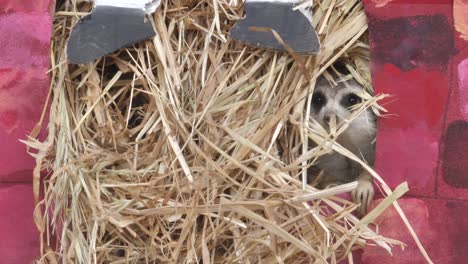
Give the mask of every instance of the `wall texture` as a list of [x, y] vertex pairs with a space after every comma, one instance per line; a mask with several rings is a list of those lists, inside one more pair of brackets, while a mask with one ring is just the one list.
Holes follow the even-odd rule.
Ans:
[[39, 235], [33, 221], [34, 204], [32, 186], [32, 171], [35, 161], [27, 154], [25, 145], [20, 142], [34, 127], [40, 118], [42, 110], [49, 88], [49, 78], [46, 72], [49, 67], [50, 56], [49, 51], [51, 32], [51, 0], [0, 0], [0, 167], [0, 255], [1, 263], [14, 264], [30, 263], [39, 256]]

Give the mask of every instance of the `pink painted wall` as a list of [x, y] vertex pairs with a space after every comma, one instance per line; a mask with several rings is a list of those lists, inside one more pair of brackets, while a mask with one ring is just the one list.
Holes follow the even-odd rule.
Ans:
[[[377, 146], [376, 169], [391, 187], [395, 187], [404, 181], [409, 183], [410, 193], [399, 202], [402, 207], [434, 263], [466, 263], [468, 258], [468, 174], [468, 97], [468, 42], [460, 38], [454, 27], [453, 14], [453, 1], [449, 0], [363, 0], [368, 15], [370, 32], [373, 80], [376, 93], [393, 94], [384, 106], [395, 116], [380, 118]], [[390, 210], [378, 219], [381, 234], [404, 241], [408, 246], [404, 251], [398, 248], [393, 249], [395, 256], [392, 258], [376, 247], [367, 247], [356, 262], [369, 264], [378, 263], [426, 263], [394, 210]]]
[[39, 236], [32, 217], [34, 207], [32, 185], [32, 171], [35, 162], [26, 152], [26, 147], [19, 140], [24, 139], [39, 120], [48, 90], [50, 81], [46, 73], [49, 67], [50, 56], [49, 51], [51, 32], [51, 0], [0, 0], [0, 126], [0, 260], [1, 264], [17, 264], [30, 263], [39, 256]]

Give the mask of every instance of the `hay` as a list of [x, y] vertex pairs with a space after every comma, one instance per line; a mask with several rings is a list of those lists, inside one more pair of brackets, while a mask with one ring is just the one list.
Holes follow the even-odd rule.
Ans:
[[[38, 164], [34, 174], [36, 202], [35, 220], [42, 235], [42, 263], [327, 263], [333, 263], [352, 257], [352, 250], [371, 243], [391, 251], [391, 246], [403, 244], [379, 235], [366, 226], [408, 189], [405, 185], [393, 193], [370, 168], [360, 161], [379, 181], [388, 196], [386, 200], [366, 217], [360, 221], [351, 214], [357, 205], [332, 195], [355, 189], [355, 184], [319, 192], [304, 182], [306, 168], [321, 154], [334, 150], [351, 157], [351, 153], [329, 140], [330, 136], [305, 114], [317, 76], [326, 73], [339, 58], [352, 73], [342, 78], [354, 78], [370, 89], [369, 50], [366, 38], [367, 25], [364, 10], [358, 0], [314, 1], [314, 20], [322, 41], [323, 49], [319, 56], [302, 57], [257, 49], [229, 39], [228, 31], [242, 15], [242, 1], [228, 0], [197, 1], [183, 0], [164, 1], [151, 21], [158, 33], [155, 38], [120, 51], [94, 63], [78, 67], [66, 64], [65, 47], [70, 30], [91, 8], [89, 2], [70, 0], [61, 4], [55, 16], [51, 58], [52, 74], [49, 137], [42, 143], [33, 136], [27, 142]], [[381, 97], [369, 97], [359, 110], [371, 107], [377, 112], [384, 110], [376, 104]], [[40, 172], [48, 172], [44, 185], [44, 200], [39, 199]], [[308, 150], [307, 137], [318, 142], [320, 147]], [[54, 245], [54, 238], [60, 242], [59, 248]], [[338, 135], [346, 125], [333, 132]]]

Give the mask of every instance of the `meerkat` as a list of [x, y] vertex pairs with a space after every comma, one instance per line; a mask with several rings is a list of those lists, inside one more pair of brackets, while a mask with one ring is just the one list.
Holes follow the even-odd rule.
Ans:
[[[339, 82], [334, 86], [327, 80], [323, 76], [317, 80], [312, 98], [311, 107], [311, 115], [323, 128], [328, 129], [331, 120], [334, 116], [338, 128], [342, 122], [349, 120], [353, 112], [351, 108], [363, 101], [359, 95], [366, 90], [364, 87], [354, 80]], [[353, 201], [357, 204], [359, 204], [358, 213], [361, 217], [365, 215], [372, 200], [374, 195], [373, 178], [361, 165], [338, 153], [334, 152], [320, 157], [314, 166], [316, 171], [322, 171], [323, 173], [318, 183], [318, 188], [325, 188], [332, 185], [337, 185], [354, 181], [358, 181], [358, 187], [352, 194]], [[376, 117], [372, 110], [369, 108], [357, 116], [349, 125], [349, 127], [335, 140], [341, 145], [369, 164], [372, 168], [374, 164], [375, 147], [376, 125]]]

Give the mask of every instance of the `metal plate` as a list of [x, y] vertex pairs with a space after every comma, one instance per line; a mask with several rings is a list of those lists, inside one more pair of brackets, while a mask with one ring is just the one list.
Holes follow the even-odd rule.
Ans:
[[270, 28], [276, 31], [284, 42], [295, 52], [299, 54], [314, 54], [318, 53], [320, 46], [319, 40], [316, 31], [308, 18], [299, 10], [293, 11], [294, 3], [272, 2], [246, 2], [245, 7], [246, 17], [237, 23], [235, 27], [231, 30], [231, 37], [251, 45], [276, 50], [285, 50], [284, 46], [281, 44], [271, 31], [263, 32], [251, 29], [254, 28]]
[[108, 6], [96, 6], [93, 12], [81, 20], [72, 31], [68, 44], [67, 52], [69, 61], [75, 64], [82, 64], [90, 62], [109, 54], [117, 50], [131, 45], [135, 43], [152, 37], [156, 34], [150, 22], [145, 21], [145, 11], [140, 9], [123, 8]]

